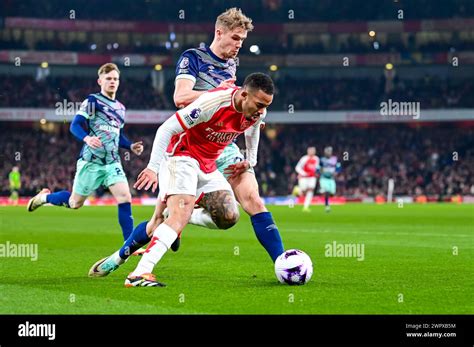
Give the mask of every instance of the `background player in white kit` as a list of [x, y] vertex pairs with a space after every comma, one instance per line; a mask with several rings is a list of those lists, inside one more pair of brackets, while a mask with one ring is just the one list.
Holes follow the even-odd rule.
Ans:
[[[270, 77], [260, 73], [255, 73], [246, 77], [242, 88], [219, 88], [204, 94], [195, 101], [168, 119], [157, 131], [149, 164], [140, 174], [134, 187], [155, 190], [158, 184], [157, 173], [159, 172], [160, 194], [154, 214], [149, 223], [140, 224], [121, 248], [110, 256], [95, 263], [89, 272], [90, 276], [103, 277], [123, 264], [131, 253], [152, 239], [137, 267], [126, 279], [125, 286], [163, 286], [151, 272], [156, 264], [168, 250], [189, 221], [197, 199], [204, 194], [219, 191], [228, 212], [234, 214], [231, 218], [237, 221], [239, 214], [235, 198], [229, 183], [217, 168], [216, 159], [228, 144], [245, 131], [249, 137], [259, 137], [259, 127], [263, 115], [273, 99], [274, 86]], [[167, 205], [170, 216], [164, 220], [163, 211]]]
[[311, 203], [314, 194], [314, 190], [316, 186], [316, 171], [319, 165], [319, 159], [316, 155], [316, 147], [308, 147], [307, 151], [307, 155], [303, 156], [298, 162], [295, 169], [298, 174], [298, 184], [300, 195], [305, 196], [303, 211], [307, 212], [311, 211], [309, 207]]

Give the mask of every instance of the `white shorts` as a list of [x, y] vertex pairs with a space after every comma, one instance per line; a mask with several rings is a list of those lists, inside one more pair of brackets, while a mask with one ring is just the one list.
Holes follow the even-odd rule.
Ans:
[[168, 196], [179, 194], [192, 195], [196, 197], [196, 202], [205, 194], [210, 192], [222, 190], [230, 191], [233, 196], [232, 188], [223, 175], [217, 170], [207, 174], [201, 171], [198, 161], [190, 157], [184, 156], [173, 156], [175, 157], [166, 158], [161, 162], [159, 174], [159, 198], [165, 202]]
[[316, 185], [316, 177], [303, 177], [298, 179], [298, 184], [300, 191], [313, 190], [315, 189]]

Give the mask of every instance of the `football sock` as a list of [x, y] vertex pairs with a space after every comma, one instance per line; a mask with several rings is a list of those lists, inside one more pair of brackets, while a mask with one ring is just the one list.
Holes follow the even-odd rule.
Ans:
[[166, 224], [162, 222], [158, 227], [153, 233], [153, 237], [146, 251], [143, 255], [135, 270], [132, 272], [131, 276], [137, 276], [141, 275], [145, 273], [151, 273], [154, 267], [159, 261], [171, 246], [171, 245], [176, 239], [178, 235], [176, 231]]
[[127, 202], [128, 203], [122, 203], [118, 204], [118, 215], [119, 223], [121, 227], [123, 235], [124, 240], [127, 240], [133, 231], [133, 218], [131, 208], [131, 203]]
[[213, 220], [209, 212], [203, 208], [196, 208], [198, 209], [194, 209], [188, 224], [191, 224], [204, 227], [211, 229], [219, 229]]
[[304, 203], [304, 209], [309, 208], [310, 205], [312, 201], [313, 195], [314, 194], [313, 191], [308, 191], [306, 194], [306, 195]]
[[69, 199], [71, 195], [72, 194], [68, 191], [59, 191], [59, 192], [48, 194], [44, 194], [44, 195], [40, 197], [43, 202], [50, 203], [57, 206], [63, 206], [69, 208]]
[[329, 193], [326, 193], [325, 196], [325, 205], [328, 206], [329, 206]]
[[251, 217], [251, 221], [257, 238], [262, 245], [266, 250], [274, 262], [278, 256], [284, 252], [283, 244], [277, 227], [270, 212], [261, 212]]
[[137, 226], [133, 231], [119, 251], [119, 255], [122, 259], [126, 259], [137, 250], [150, 241], [151, 237], [148, 236], [146, 230], [147, 221], [144, 221]]

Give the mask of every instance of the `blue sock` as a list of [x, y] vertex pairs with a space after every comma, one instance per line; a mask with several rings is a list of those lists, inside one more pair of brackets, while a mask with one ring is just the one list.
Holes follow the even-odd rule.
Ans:
[[329, 195], [327, 192], [325, 195], [325, 205], [328, 206], [329, 204]]
[[146, 232], [146, 226], [148, 222], [146, 221], [139, 224], [133, 231], [122, 247], [119, 252], [119, 256], [123, 259], [127, 259], [130, 255], [144, 245], [148, 243], [151, 239]]
[[118, 215], [119, 223], [122, 229], [124, 240], [127, 240], [133, 231], [133, 218], [131, 208], [131, 203], [120, 203], [122, 204], [118, 204]]
[[278, 256], [284, 252], [283, 244], [277, 227], [274, 221], [270, 212], [263, 212], [255, 215], [251, 217], [251, 221], [257, 238], [262, 245], [266, 250], [274, 262]]
[[59, 192], [48, 194], [46, 197], [46, 202], [58, 206], [63, 206], [69, 208], [69, 199], [71, 195], [72, 194], [68, 191], [59, 191]]

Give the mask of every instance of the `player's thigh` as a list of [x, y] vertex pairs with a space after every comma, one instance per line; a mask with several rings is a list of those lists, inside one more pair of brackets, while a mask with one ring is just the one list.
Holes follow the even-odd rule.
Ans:
[[[234, 143], [230, 143], [224, 150], [221, 154], [216, 161], [216, 165], [219, 172], [224, 175], [227, 180], [230, 175], [223, 172], [229, 166], [245, 160], [244, 155], [240, 151], [239, 147]], [[249, 168], [246, 172], [254, 173], [254, 168]]]
[[181, 156], [169, 158], [163, 161], [160, 166], [159, 177], [158, 181], [159, 187], [159, 199], [166, 203], [168, 197], [172, 195], [176, 195], [180, 194], [189, 195], [196, 197], [197, 195], [198, 180], [200, 172], [199, 164], [196, 160], [189, 157]]
[[324, 193], [335, 194], [335, 181], [332, 179], [325, 178], [321, 178], [320, 181], [320, 193]]
[[316, 186], [316, 177], [303, 177], [299, 179], [299, 185], [300, 191], [304, 192], [312, 190], [314, 190]]
[[128, 182], [118, 182], [108, 187], [110, 191], [115, 198], [119, 204], [124, 203], [131, 202], [131, 195], [129, 187]]
[[227, 229], [236, 224], [240, 216], [238, 208], [232, 188], [229, 183], [220, 172], [216, 170], [213, 173], [205, 175], [204, 179], [200, 180], [198, 190], [198, 197], [200, 197], [199, 205], [204, 208], [210, 213], [213, 220], [219, 229]]
[[[122, 166], [120, 162], [116, 162], [102, 166], [103, 180], [102, 184], [109, 189], [113, 186], [117, 186], [115, 190], [117, 195], [111, 190], [112, 194], [118, 199], [121, 194], [127, 195], [125, 198], [131, 195], [130, 194], [128, 186], [128, 181]], [[121, 199], [124, 198], [122, 195]]]
[[76, 172], [74, 180], [73, 189], [73, 195], [87, 197], [103, 184], [104, 178], [103, 165], [95, 163], [89, 162], [79, 159], [76, 166]]
[[247, 172], [245, 172], [234, 178], [229, 180], [231, 186], [237, 200], [240, 204], [246, 213], [247, 213], [251, 216], [263, 212], [268, 212], [259, 194], [258, 183], [254, 174]]

